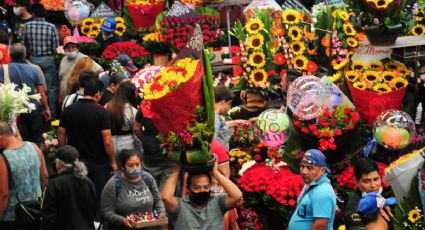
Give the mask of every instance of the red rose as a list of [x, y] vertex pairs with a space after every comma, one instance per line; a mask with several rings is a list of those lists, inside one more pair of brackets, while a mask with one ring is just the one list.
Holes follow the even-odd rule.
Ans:
[[241, 61], [241, 57], [239, 56], [233, 56], [232, 59], [232, 64], [236, 64], [240, 62]]
[[344, 108], [344, 112], [345, 114], [349, 114], [352, 110], [349, 108]]
[[309, 129], [312, 131], [316, 131], [317, 130], [317, 126], [315, 125], [309, 125]]
[[267, 72], [268, 76], [272, 76], [276, 74], [276, 71], [275, 70], [271, 70]]
[[342, 131], [339, 129], [335, 129], [334, 132], [335, 135], [338, 136], [342, 135]]
[[323, 132], [322, 136], [323, 134], [323, 138], [324, 137], [330, 138], [331, 136], [329, 132]]
[[233, 69], [233, 75], [236, 76], [241, 76], [243, 72], [243, 71], [242, 67], [238, 66], [235, 66]]
[[284, 68], [282, 71], [281, 69], [280, 76], [281, 77], [285, 77], [287, 73], [287, 72]]
[[319, 122], [324, 122], [324, 118], [320, 117], [318, 119]]
[[257, 161], [261, 161], [262, 159], [261, 155], [257, 154], [254, 156], [254, 160]]
[[329, 123], [325, 122], [321, 122], [321, 125], [325, 128], [329, 127]]
[[348, 117], [344, 117], [343, 120], [343, 121], [347, 123], [349, 121]]
[[283, 54], [281, 53], [277, 53], [274, 57], [274, 61], [277, 65], [281, 65], [285, 64], [286, 60]]
[[334, 118], [332, 118], [330, 122], [333, 126], [334, 125], [337, 123], [337, 120]]
[[294, 199], [290, 199], [288, 202], [289, 206], [295, 206], [296, 202]]
[[346, 127], [347, 131], [352, 130], [354, 127], [351, 125], [347, 125]]
[[304, 133], [308, 133], [309, 132], [307, 128], [304, 127], [300, 130]]
[[297, 120], [298, 121], [294, 121], [294, 126], [296, 127], [300, 127], [301, 123], [301, 122]]
[[326, 110], [326, 111], [323, 112], [323, 115], [326, 117], [330, 117], [331, 115], [331, 113], [330, 112]]
[[230, 53], [234, 54], [238, 54], [240, 51], [240, 47], [238, 46], [231, 46], [230, 49]]
[[317, 137], [319, 137], [321, 134], [322, 133], [318, 130], [315, 130], [313, 134]]
[[317, 71], [317, 66], [315, 62], [311, 61], [309, 61], [307, 65], [307, 72], [312, 73]]

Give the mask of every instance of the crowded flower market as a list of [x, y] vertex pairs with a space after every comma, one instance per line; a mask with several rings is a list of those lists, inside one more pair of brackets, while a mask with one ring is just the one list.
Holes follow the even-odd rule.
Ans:
[[96, 230], [145, 229], [172, 230], [333, 230], [425, 230], [425, 0], [1, 0], [0, 8], [0, 230]]

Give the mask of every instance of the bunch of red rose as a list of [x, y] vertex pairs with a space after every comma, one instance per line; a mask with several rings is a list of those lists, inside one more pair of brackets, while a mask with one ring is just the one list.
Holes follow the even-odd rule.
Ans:
[[263, 163], [257, 163], [250, 168], [246, 171], [245, 172], [242, 177], [238, 179], [238, 183], [244, 191], [248, 192], [249, 193], [257, 193], [264, 192], [266, 191], [271, 179], [273, 178], [273, 173], [271, 168], [267, 166]]
[[145, 48], [141, 46], [141, 45], [134, 42], [115, 42], [107, 47], [103, 52], [102, 55], [103, 58], [111, 60], [116, 59], [118, 55], [123, 54], [128, 54], [131, 58], [135, 59], [140, 58], [140, 57], [149, 55]]
[[[340, 187], [345, 189], [349, 189], [354, 191], [356, 188], [356, 180], [354, 176], [354, 168], [355, 167], [351, 166], [341, 172], [341, 174], [337, 176], [337, 182]], [[380, 162], [377, 163], [379, 169], [380, 177], [381, 175], [382, 187], [387, 189], [390, 185], [385, 183], [382, 178], [384, 177], [385, 171], [385, 170], [388, 166]]]
[[256, 212], [249, 209], [247, 209], [242, 206], [241, 208], [240, 217], [240, 223], [239, 225], [241, 230], [259, 230], [263, 229], [263, 226], [260, 221], [258, 217]]
[[281, 168], [278, 173], [276, 173], [271, 181], [266, 192], [269, 195], [281, 204], [286, 206], [295, 207], [297, 198], [300, 194], [304, 185], [304, 183], [301, 176], [292, 172], [288, 169], [285, 168]]
[[246, 126], [248, 127], [235, 127], [232, 135], [229, 142], [231, 146], [236, 147], [248, 147], [256, 145], [259, 143], [259, 138], [256, 133], [255, 129], [251, 126]]
[[294, 126], [299, 129], [300, 129], [302, 133], [308, 134], [314, 136], [319, 139], [319, 150], [323, 151], [329, 149], [335, 150], [338, 147], [334, 144], [335, 138], [342, 136], [344, 132], [352, 130], [356, 125], [359, 121], [360, 117], [358, 112], [353, 109], [348, 107], [338, 106], [334, 106], [332, 112], [328, 110], [324, 110], [323, 114], [317, 118], [316, 124], [312, 124], [303, 121], [299, 119], [299, 117], [295, 116]]
[[163, 37], [174, 49], [179, 50], [184, 47], [192, 35], [196, 24], [200, 24], [203, 34], [203, 40], [204, 44], [209, 44], [217, 40], [220, 34], [219, 29], [219, 18], [209, 15], [201, 15], [193, 18], [184, 18], [172, 16], [164, 18], [160, 23], [161, 26], [159, 30], [163, 36]]

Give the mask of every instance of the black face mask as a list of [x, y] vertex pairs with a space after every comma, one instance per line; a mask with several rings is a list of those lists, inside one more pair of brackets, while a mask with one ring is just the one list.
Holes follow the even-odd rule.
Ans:
[[211, 192], [197, 192], [190, 191], [190, 201], [197, 205], [202, 205], [206, 204], [211, 196]]

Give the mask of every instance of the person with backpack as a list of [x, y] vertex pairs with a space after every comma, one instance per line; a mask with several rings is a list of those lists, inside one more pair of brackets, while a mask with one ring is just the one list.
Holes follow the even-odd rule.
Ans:
[[[106, 229], [111, 230], [127, 229], [132, 227], [132, 221], [127, 217], [132, 214], [151, 214], [155, 212], [159, 214], [165, 213], [165, 209], [158, 190], [156, 183], [151, 174], [144, 171], [142, 169], [141, 153], [136, 149], [125, 149], [120, 152], [118, 160], [119, 170], [109, 180], [106, 184], [102, 192], [101, 199], [101, 211], [102, 217], [106, 225]], [[148, 228], [151, 229], [159, 229], [157, 228]]]

